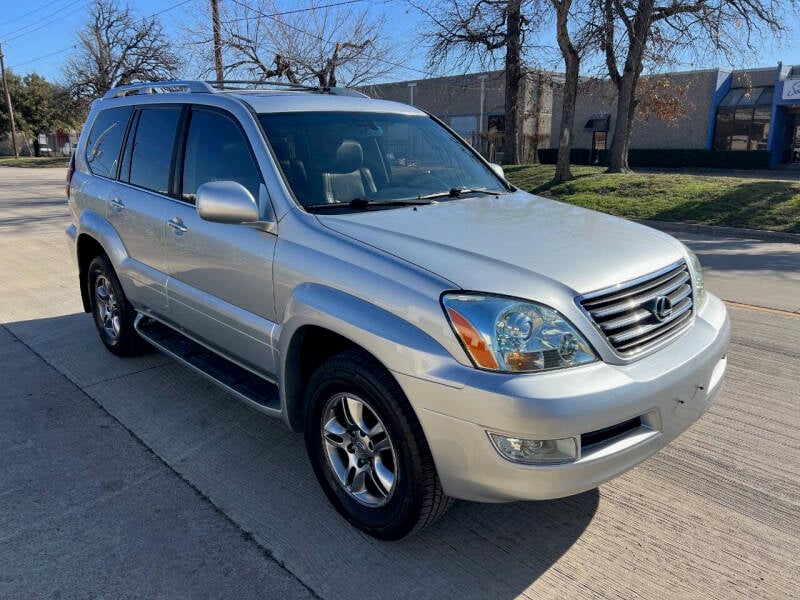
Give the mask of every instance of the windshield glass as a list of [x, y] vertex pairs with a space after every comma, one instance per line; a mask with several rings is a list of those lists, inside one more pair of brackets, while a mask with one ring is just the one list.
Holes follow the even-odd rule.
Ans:
[[498, 177], [461, 142], [428, 116], [355, 112], [289, 112], [258, 115], [286, 179], [299, 202], [309, 208], [324, 208], [329, 204], [350, 208], [402, 206], [405, 201], [420, 203], [420, 197], [431, 197], [427, 202], [453, 199], [463, 194], [506, 192]]

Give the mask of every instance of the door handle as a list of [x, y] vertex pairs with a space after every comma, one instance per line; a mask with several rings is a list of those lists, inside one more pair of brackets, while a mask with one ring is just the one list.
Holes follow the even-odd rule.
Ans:
[[167, 221], [167, 225], [173, 229], [176, 235], [180, 235], [189, 230], [183, 223], [179, 217], [175, 217]]
[[125, 205], [123, 201], [118, 197], [114, 197], [111, 201], [110, 203], [112, 207], [115, 211], [119, 212], [125, 209]]

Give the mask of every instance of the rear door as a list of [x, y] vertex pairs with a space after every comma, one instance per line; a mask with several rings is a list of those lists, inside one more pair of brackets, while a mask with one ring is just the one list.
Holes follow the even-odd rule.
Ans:
[[247, 136], [234, 117], [224, 111], [208, 107], [193, 107], [190, 111], [182, 155], [176, 171], [181, 200], [172, 202], [166, 215], [166, 242], [170, 277], [167, 290], [171, 312], [178, 323], [199, 341], [226, 354], [243, 366], [270, 378], [275, 373], [272, 343], [275, 327], [272, 267], [276, 236], [251, 226], [214, 223], [202, 220], [196, 212], [195, 203], [197, 189], [205, 182], [234, 180], [241, 183], [260, 204], [261, 214], [265, 214], [267, 197], [260, 172]]
[[119, 270], [127, 295], [136, 308], [161, 315], [166, 313], [166, 287], [167, 273], [164, 243], [164, 217], [169, 200], [171, 169], [182, 107], [172, 105], [140, 107], [135, 113], [127, 137], [117, 185], [109, 201], [108, 218], [122, 238], [129, 258]]
[[116, 188], [115, 180], [118, 174], [119, 162], [123, 144], [133, 110], [132, 106], [122, 106], [102, 110], [97, 114], [88, 133], [83, 160], [76, 156], [76, 170], [70, 182], [71, 198], [81, 210], [88, 210], [106, 218], [108, 210], [107, 205]]

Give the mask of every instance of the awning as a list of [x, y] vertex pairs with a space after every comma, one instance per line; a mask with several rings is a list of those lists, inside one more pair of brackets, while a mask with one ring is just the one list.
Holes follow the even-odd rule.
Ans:
[[608, 132], [610, 124], [610, 114], [606, 113], [605, 114], [597, 113], [591, 115], [587, 121], [584, 128], [593, 131]]

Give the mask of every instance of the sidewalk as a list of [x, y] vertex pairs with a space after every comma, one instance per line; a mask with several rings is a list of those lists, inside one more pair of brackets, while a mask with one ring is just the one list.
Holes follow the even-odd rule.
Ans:
[[688, 233], [673, 232], [672, 235], [687, 244], [698, 256], [703, 266], [707, 290], [728, 301], [792, 312], [800, 313], [800, 244], [733, 237], [720, 237]]

